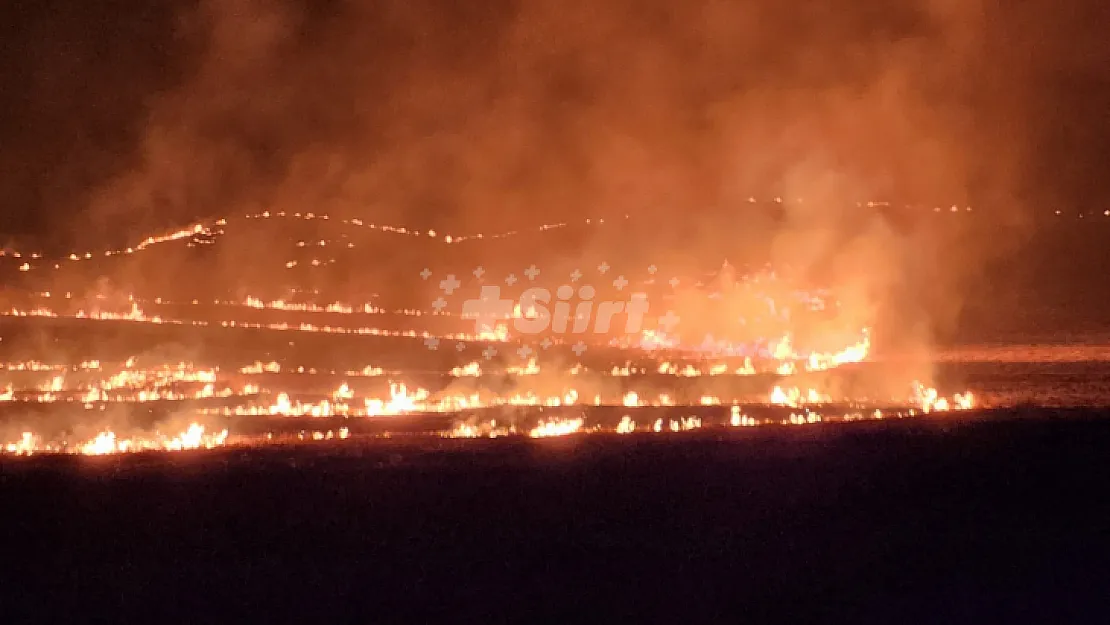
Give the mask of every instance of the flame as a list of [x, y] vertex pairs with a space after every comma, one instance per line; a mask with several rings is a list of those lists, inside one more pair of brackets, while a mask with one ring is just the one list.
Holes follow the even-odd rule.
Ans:
[[263, 363], [257, 360], [256, 362], [240, 369], [240, 373], [247, 375], [256, 375], [266, 373], [280, 373], [281, 369], [281, 365], [276, 362]]
[[50, 444], [32, 432], [24, 432], [18, 441], [0, 446], [0, 450], [18, 455], [31, 455], [37, 453], [74, 453], [84, 455], [103, 455], [144, 451], [182, 451], [200, 449], [209, 449], [226, 445], [228, 438], [228, 430], [209, 434], [203, 425], [191, 423], [186, 430], [173, 436], [165, 436], [157, 433], [126, 438], [121, 438], [111, 430], [100, 431], [94, 438], [72, 445], [64, 444]]
[[797, 388], [784, 389], [779, 386], [775, 386], [771, 392], [768, 400], [768, 404], [780, 406], [791, 407], [796, 408], [806, 404], [818, 404], [831, 402], [831, 398], [827, 395], [823, 395], [814, 389], [809, 389], [804, 392]]
[[821, 414], [807, 410], [803, 413], [794, 413], [792, 412], [787, 420], [783, 421], [784, 424], [799, 425], [813, 424], [822, 422], [823, 418]]
[[580, 418], [572, 419], [556, 419], [543, 421], [529, 432], [529, 436], [533, 438], [537, 438], [563, 436], [579, 432], [584, 424], [584, 420]]
[[531, 375], [535, 375], [540, 372], [540, 368], [537, 366], [535, 358], [531, 358], [524, 367], [515, 366], [507, 367], [506, 372], [512, 375], [526, 376]]
[[699, 417], [693, 416], [689, 416], [687, 417], [683, 417], [678, 420], [670, 420], [670, 430], [673, 432], [686, 431], [702, 428], [702, 421]]
[[451, 375], [455, 377], [480, 377], [482, 373], [480, 365], [476, 360], [463, 367], [454, 367], [451, 371]]
[[615, 365], [611, 368], [610, 375], [613, 377], [627, 377], [645, 372], [644, 370], [634, 367], [631, 362], [626, 362], [623, 366], [619, 367]]
[[515, 428], [511, 426], [507, 427], [499, 426], [497, 421], [493, 420], [483, 423], [473, 419], [466, 421], [462, 421], [456, 422], [451, 430], [442, 435], [451, 438], [495, 438], [512, 434], [516, 432]]
[[832, 354], [824, 354], [815, 352], [810, 354], [806, 363], [806, 370], [811, 371], [822, 371], [834, 368], [846, 364], [853, 364], [863, 362], [867, 359], [871, 346], [869, 330], [864, 329], [862, 339], [856, 343], [847, 347], [840, 351]]
[[388, 403], [378, 399], [369, 399], [365, 401], [366, 416], [379, 416], [396, 415], [423, 410], [424, 406], [423, 402], [428, 396], [428, 392], [424, 389], [418, 389], [414, 394], [410, 395], [405, 384], [391, 384], [390, 397]]
[[[27, 370], [50, 373], [24, 387], [8, 384], [0, 393], [0, 401], [81, 402], [90, 406], [110, 402], [137, 402], [246, 396], [241, 405], [202, 409], [203, 414], [342, 416], [379, 416], [421, 412], [448, 412], [496, 406], [575, 406], [580, 400], [578, 390], [523, 388], [512, 395], [442, 393], [432, 399], [429, 391], [391, 382], [388, 398], [360, 397], [346, 380], [332, 393], [332, 381], [311, 392], [320, 394], [303, 404], [290, 398], [290, 389], [266, 388], [214, 369], [200, 369], [187, 362], [135, 370], [135, 360], [130, 358], [122, 372], [92, 376], [68, 374], [74, 367], [26, 362]], [[387, 311], [368, 302], [303, 302], [296, 291], [278, 299], [253, 295], [237, 301], [215, 301], [224, 313], [218, 321], [196, 320], [182, 302], [176, 302], [172, 319], [159, 316], [164, 300], [143, 300], [132, 296], [110, 311], [95, 305], [62, 317], [86, 320], [260, 329], [277, 331], [399, 337], [477, 342], [510, 340], [506, 323], [476, 334], [435, 333], [417, 329], [386, 329], [359, 324], [357, 315], [376, 315]], [[870, 330], [822, 338], [822, 351], [809, 351], [805, 334], [775, 326], [739, 350], [721, 340], [701, 349], [696, 364], [683, 362], [685, 355], [658, 365], [657, 373], [684, 378], [769, 373], [792, 375], [802, 371], [822, 371], [867, 360], [871, 347]], [[820, 415], [801, 407], [831, 402], [829, 398], [814, 389], [774, 387], [768, 400], [770, 404], [795, 408], [793, 422], [820, 420]], [[916, 388], [911, 403], [925, 412], [972, 409], [976, 399], [969, 393], [942, 398], [935, 389]], [[132, 253], [166, 241], [223, 232], [199, 223], [181, 231], [148, 238], [120, 253]], [[645, 330], [634, 347], [689, 350], [678, 337], [657, 330]], [[601, 394], [590, 388], [594, 405], [649, 406], [635, 391]], [[135, 439], [119, 439], [108, 430], [85, 444], [91, 451], [111, 449], [110, 453], [143, 445]], [[837, 306], [820, 291], [790, 297], [789, 305], [797, 311], [798, 301], [816, 311]], [[238, 370], [240, 377], [282, 373], [282, 364], [257, 361]], [[758, 295], [776, 321], [789, 321], [784, 303], [762, 292]], [[0, 314], [34, 317], [59, 317], [52, 308], [30, 306]], [[628, 360], [607, 370], [611, 377], [629, 377], [648, 373]], [[363, 223], [355, 218], [342, 223], [410, 236], [421, 234], [405, 228]], [[651, 428], [657, 431], [680, 431], [693, 428], [694, 420], [657, 421]], [[449, 370], [453, 377], [482, 377], [481, 365], [476, 361]], [[541, 373], [534, 358], [523, 365], [506, 367], [507, 374], [530, 376]], [[755, 421], [734, 406], [727, 421], [731, 425], [754, 425]], [[368, 366], [363, 370], [346, 372], [347, 379], [384, 375], [383, 369]], [[709, 348], [729, 350], [728, 358], [743, 356], [743, 365], [715, 356], [712, 361], [705, 357]], [[291, 315], [257, 314], [257, 310], [318, 315], [308, 323]], [[338, 373], [289, 366], [287, 372], [326, 376]], [[338, 241], [301, 241], [300, 246], [314, 251]], [[426, 310], [403, 309], [391, 312], [413, 318], [433, 314]], [[704, 406], [720, 406], [721, 398], [705, 393], [697, 402]], [[517, 305], [510, 317], [527, 318], [537, 316], [534, 308], [523, 310]], [[649, 405], [674, 406], [671, 395], [665, 392]], [[182, 448], [193, 443], [195, 434], [188, 430], [179, 436]], [[425, 235], [448, 242], [458, 242], [469, 237], [440, 236], [430, 231]], [[303, 219], [328, 219], [327, 215], [293, 213], [287, 216]], [[76, 263], [91, 258], [92, 253], [73, 253], [69, 259]], [[486, 434], [492, 429], [472, 424], [461, 424], [460, 435], [471, 426]], [[4, 448], [23, 449], [29, 444], [22, 438]], [[92, 361], [80, 368], [100, 371], [100, 362]], [[247, 320], [261, 317], [278, 318], [273, 324]], [[636, 428], [630, 417], [615, 429]], [[268, 376], [262, 384], [278, 385], [282, 379]], [[569, 373], [574, 376], [586, 371], [580, 362]], [[683, 396], [693, 383], [681, 382]], [[274, 397], [272, 406], [257, 398]], [[333, 432], [311, 434], [328, 439]], [[271, 218], [269, 211], [252, 218]], [[51, 298], [49, 291], [33, 296]]]
[[755, 419], [743, 413], [739, 406], [733, 405], [730, 410], [730, 416], [729, 425], [733, 427], [752, 427], [758, 424]]
[[23, 432], [20, 440], [16, 442], [5, 445], [4, 450], [8, 453], [12, 453], [18, 455], [30, 455], [41, 449], [41, 444], [40, 439], [31, 432]]
[[96, 438], [79, 447], [81, 453], [87, 455], [103, 455], [118, 452], [122, 452], [127, 451], [127, 446], [126, 440], [117, 446], [116, 435], [110, 431], [99, 433]]
[[795, 357], [792, 347], [790, 335], [786, 335], [781, 340], [777, 342], [773, 351], [773, 358], [780, 362], [794, 359]]
[[923, 413], [928, 414], [935, 412], [946, 412], [952, 410], [969, 410], [975, 408], [975, 399], [973, 394], [969, 391], [962, 394], [958, 393], [954, 395], [951, 401], [947, 398], [940, 395], [935, 388], [927, 387], [915, 380], [914, 385], [914, 403], [921, 408]]
[[354, 397], [354, 392], [350, 388], [347, 382], [343, 382], [341, 386], [333, 393], [333, 398], [337, 401], [343, 401], [351, 399]]

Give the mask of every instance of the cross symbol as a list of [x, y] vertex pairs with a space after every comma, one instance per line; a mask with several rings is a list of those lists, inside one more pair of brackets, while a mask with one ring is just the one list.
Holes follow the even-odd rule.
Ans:
[[624, 290], [622, 289], [630, 283], [625, 279], [623, 275], [620, 275], [613, 283], [614, 287], [618, 290]]
[[482, 286], [480, 299], [469, 299], [463, 302], [463, 316], [472, 317], [476, 320], [476, 332], [492, 330], [496, 320], [508, 318], [512, 314], [514, 301], [509, 299], [501, 299], [500, 294], [500, 287], [493, 285]]
[[510, 274], [505, 280], [506, 284], [511, 287], [512, 286], [518, 281], [518, 278], [514, 275], [516, 274]]
[[541, 271], [533, 264], [528, 268], [524, 272], [530, 281], [534, 281]]
[[610, 267], [606, 262], [602, 262], [597, 268], [599, 272], [599, 273], [604, 274], [610, 269]]
[[550, 337], [545, 337], [540, 344], [544, 350], [549, 348], [554, 344]]
[[438, 347], [439, 339], [435, 337], [427, 337], [424, 342], [425, 346], [430, 350], [436, 350]]
[[497, 351], [494, 347], [488, 346], [482, 353], [486, 360], [490, 360], [495, 354], [496, 356]]
[[456, 345], [456, 350], [459, 352], [465, 351], [466, 347], [465, 343], [461, 342], [457, 342]]
[[483, 267], [479, 266], [472, 272], [476, 279], [481, 280], [483, 275], [484, 275], [485, 271]]
[[654, 264], [649, 266], [647, 270], [649, 274], [655, 274], [657, 270], [657, 268]]
[[680, 282], [678, 278], [677, 277], [673, 277], [669, 282], [669, 283], [672, 287], [673, 288], [677, 288], [677, 287]]
[[581, 354], [585, 352], [587, 348], [583, 342], [580, 341], [572, 347], [572, 351], [574, 351], [577, 356], [581, 356]]
[[433, 308], [435, 308], [437, 312], [442, 312], [442, 309], [447, 306], [446, 300], [442, 296], [438, 298], [431, 304]]
[[668, 310], [666, 314], [658, 319], [658, 324], [662, 327], [664, 331], [669, 332], [673, 326], [677, 324], [681, 319], [675, 314], [673, 310]]
[[529, 346], [525, 345], [516, 350], [517, 354], [523, 359], [527, 358], [534, 352]]
[[419, 274], [423, 280], [427, 281], [432, 274], [432, 273], [429, 268], [424, 268], [422, 272]]
[[582, 273], [577, 269], [575, 269], [570, 275], [572, 282], [576, 282], [582, 277]]
[[461, 286], [461, 282], [457, 280], [454, 274], [448, 274], [446, 279], [442, 280], [439, 285], [440, 289], [444, 290], [446, 294], [450, 295]]

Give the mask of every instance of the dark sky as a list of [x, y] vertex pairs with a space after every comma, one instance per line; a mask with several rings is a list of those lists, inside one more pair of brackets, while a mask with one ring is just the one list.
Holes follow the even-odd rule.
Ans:
[[0, 5], [0, 230], [8, 237], [63, 241], [109, 236], [245, 210], [290, 208], [366, 216], [424, 227], [443, 224], [461, 231], [512, 222], [604, 211], [669, 211], [734, 204], [756, 192], [828, 200], [876, 197], [936, 203], [974, 201], [1008, 219], [1053, 203], [1110, 203], [1110, 46], [1110, 8], [1100, 0], [987, 2], [978, 0], [824, 1], [502, 0], [199, 0], [174, 2], [15, 0]]

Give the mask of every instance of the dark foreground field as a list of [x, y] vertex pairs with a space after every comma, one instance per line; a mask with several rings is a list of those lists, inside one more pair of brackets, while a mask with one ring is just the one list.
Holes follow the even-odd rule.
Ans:
[[622, 622], [647, 620], [737, 622], [827, 622], [838, 616], [858, 622], [999, 623], [1106, 622], [1110, 584], [1110, 421], [1071, 412], [1066, 418], [1010, 414], [979, 423], [927, 420], [629, 437], [587, 436], [560, 440], [388, 441], [114, 458], [7, 458], [0, 461], [0, 534], [4, 541], [0, 609], [7, 624], [45, 619], [162, 622], [389, 622], [396, 616], [457, 622]]

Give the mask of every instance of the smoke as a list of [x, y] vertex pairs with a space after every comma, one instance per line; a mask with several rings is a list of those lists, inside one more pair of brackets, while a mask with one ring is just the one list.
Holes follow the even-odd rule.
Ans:
[[535, 216], [664, 211], [737, 202], [755, 193], [779, 190], [785, 197], [809, 192], [854, 199], [898, 195], [900, 199], [963, 200], [983, 170], [1009, 176], [1000, 144], [976, 144], [976, 124], [992, 110], [972, 107], [977, 99], [1014, 94], [1000, 77], [982, 72], [989, 24], [978, 4], [928, 1], [902, 6], [831, 10], [820, 3], [736, 3], [702, 0], [671, 7], [668, 3], [498, 2], [467, 7], [401, 2], [333, 2], [324, 7], [293, 0], [207, 1], [181, 14], [172, 33], [195, 49], [179, 86], [150, 96], [135, 164], [93, 191], [89, 212], [98, 222], [226, 214], [259, 207], [371, 214], [385, 222], [483, 227], [534, 221]]
[[[1029, 19], [1048, 11], [1026, 7], [1013, 16], [980, 1], [924, 0], [896, 5], [871, 0], [843, 7], [810, 0], [791, 2], [499, 1], [475, 3], [385, 1], [205, 0], [181, 7], [162, 34], [173, 45], [176, 83], [146, 93], [131, 156], [87, 190], [78, 223], [101, 236], [172, 222], [266, 210], [310, 211], [448, 231], [475, 232], [602, 215], [631, 214], [649, 223], [691, 222], [680, 253], [644, 245], [637, 253], [681, 260], [688, 250], [737, 248], [759, 251], [803, 277], [826, 280], [842, 294], [847, 316], [910, 344], [926, 344], [956, 322], [972, 268], [1012, 250], [1024, 231], [1022, 204], [1037, 138], [1025, 130], [1040, 66], [1006, 47], [1037, 40]], [[874, 198], [926, 206], [972, 205], [991, 214], [1003, 237], [956, 231], [935, 232], [923, 220], [856, 203]], [[219, 273], [237, 272], [243, 258], [265, 253], [270, 241], [242, 239], [239, 249], [223, 252]], [[746, 209], [748, 196], [786, 198], [782, 217], [770, 220]], [[602, 242], [586, 241], [575, 249], [546, 251], [568, 266], [599, 251]]]

